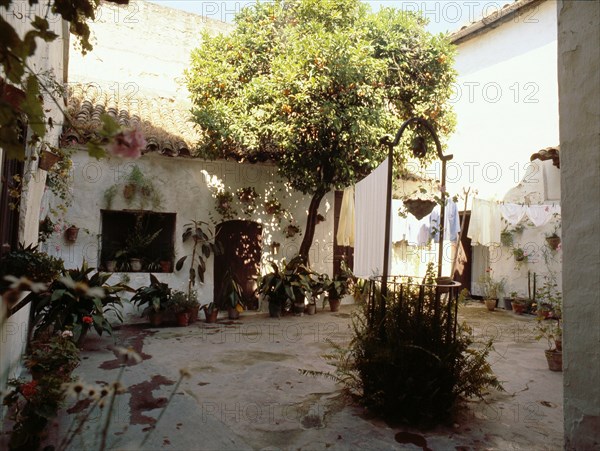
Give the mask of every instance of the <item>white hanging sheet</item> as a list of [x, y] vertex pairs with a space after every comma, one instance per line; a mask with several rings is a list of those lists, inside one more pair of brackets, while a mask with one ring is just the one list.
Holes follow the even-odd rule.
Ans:
[[498, 202], [474, 198], [472, 205], [470, 224], [467, 234], [474, 244], [489, 246], [500, 242], [501, 228], [501, 215]]
[[392, 208], [391, 212], [392, 218], [392, 243], [398, 243], [407, 239], [408, 229], [408, 225], [407, 218], [400, 216], [399, 212], [403, 205], [402, 200], [396, 199], [392, 199]]
[[336, 237], [338, 246], [354, 246], [355, 238], [355, 211], [354, 190], [354, 186], [346, 187], [343, 194], [337, 233]]
[[385, 228], [388, 158], [383, 163], [364, 179], [355, 185], [355, 214], [357, 219], [355, 226], [354, 274], [361, 278], [368, 278], [374, 275], [381, 275], [383, 267], [383, 257], [385, 241]]

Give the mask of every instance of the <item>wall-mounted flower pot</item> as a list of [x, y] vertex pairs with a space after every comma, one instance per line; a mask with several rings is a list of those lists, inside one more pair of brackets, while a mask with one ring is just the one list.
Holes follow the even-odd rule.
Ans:
[[552, 236], [554, 237], [546, 237], [546, 241], [548, 245], [552, 250], [556, 250], [561, 242], [561, 238], [556, 236]]
[[78, 227], [74, 226], [70, 226], [70, 227], [66, 229], [64, 234], [65, 240], [71, 243], [73, 243], [77, 240], [79, 229]]
[[403, 202], [405, 207], [407, 211], [413, 215], [416, 219], [420, 220], [431, 213], [435, 206], [437, 202], [431, 200], [423, 199], [408, 199]]
[[43, 170], [48, 171], [60, 160], [60, 156], [51, 152], [47, 150], [45, 150], [41, 153], [38, 167]]

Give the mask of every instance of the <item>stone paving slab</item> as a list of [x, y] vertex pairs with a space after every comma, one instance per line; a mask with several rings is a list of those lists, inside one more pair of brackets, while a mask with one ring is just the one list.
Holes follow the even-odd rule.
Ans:
[[[389, 424], [368, 415], [342, 395], [341, 387], [329, 379], [308, 377], [300, 374], [299, 369], [327, 371], [332, 369], [320, 356], [330, 349], [329, 339], [342, 344], [350, 339], [350, 317], [354, 306], [343, 306], [339, 313], [320, 311], [314, 316], [270, 318], [264, 313], [246, 313], [237, 321], [222, 320], [217, 324], [196, 323], [186, 328], [170, 327], [151, 329], [134, 315], [112, 337], [88, 337], [84, 347], [83, 360], [76, 373], [88, 382], [113, 381], [119, 372], [118, 364], [110, 348], [113, 344], [134, 348], [144, 358], [141, 363], [126, 367], [121, 381], [130, 391], [118, 398], [109, 442], [113, 449], [137, 449], [147, 428], [153, 423], [179, 376], [179, 368], [191, 369], [192, 377], [183, 381], [164, 416], [144, 449], [187, 450], [228, 450], [245, 449], [268, 450], [430, 449], [435, 450], [562, 450], [562, 374], [548, 371], [543, 351], [545, 344], [533, 340], [535, 319], [500, 310], [489, 313], [483, 304], [473, 303], [460, 307], [460, 317], [472, 326], [477, 340], [483, 342], [491, 335], [497, 340], [490, 361], [507, 392], [492, 392], [485, 402], [477, 400], [466, 403], [460, 410], [454, 424], [425, 431]], [[69, 414], [60, 421], [66, 425]]]

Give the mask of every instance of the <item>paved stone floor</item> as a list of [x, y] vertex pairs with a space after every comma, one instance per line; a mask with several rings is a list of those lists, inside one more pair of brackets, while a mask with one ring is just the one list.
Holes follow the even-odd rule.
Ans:
[[[181, 384], [160, 422], [142, 449], [190, 450], [318, 450], [399, 449], [414, 450], [562, 450], [562, 373], [548, 371], [544, 355], [545, 343], [534, 341], [534, 318], [500, 310], [489, 313], [483, 304], [472, 303], [461, 307], [459, 316], [474, 328], [475, 336], [482, 342], [492, 335], [497, 343], [489, 360], [507, 392], [492, 391], [484, 403], [478, 400], [465, 403], [453, 424], [426, 431], [389, 425], [379, 419], [370, 418], [341, 394], [341, 386], [326, 378], [312, 378], [300, 374], [299, 369], [326, 370], [332, 369], [320, 356], [330, 349], [329, 340], [342, 343], [350, 338], [349, 324], [353, 306], [343, 306], [339, 313], [320, 311], [314, 316], [270, 318], [264, 313], [246, 313], [237, 321], [222, 320], [214, 325], [198, 322], [186, 328], [170, 327], [151, 329], [135, 316], [118, 330], [113, 338], [89, 336], [84, 347], [82, 364], [76, 373], [86, 381], [92, 383], [114, 381], [119, 373], [118, 363], [110, 349], [114, 343], [136, 349], [144, 361], [125, 368], [122, 381], [129, 391], [117, 398], [109, 440], [111, 449], [138, 449], [146, 430], [155, 422], [183, 367], [189, 368], [192, 375]], [[89, 421], [88, 442], [99, 421], [93, 416]], [[64, 429], [75, 413], [76, 408], [60, 420]], [[89, 445], [75, 442], [75, 449], [90, 449]]]

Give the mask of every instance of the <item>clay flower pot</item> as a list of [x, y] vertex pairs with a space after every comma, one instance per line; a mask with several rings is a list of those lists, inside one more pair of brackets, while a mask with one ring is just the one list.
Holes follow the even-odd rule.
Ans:
[[562, 371], [562, 351], [554, 350], [545, 350], [545, 355], [547, 360], [548, 366], [551, 371]]
[[524, 302], [520, 301], [513, 300], [512, 303], [512, 309], [515, 313], [516, 314], [520, 315], [524, 312], [526, 305]]
[[48, 171], [60, 160], [60, 156], [51, 152], [47, 150], [43, 150], [41, 154], [39, 163], [38, 167], [43, 170]]
[[340, 307], [341, 301], [340, 299], [332, 299], [330, 298], [328, 302], [329, 302], [330, 310], [332, 312], [338, 312]]
[[557, 236], [553, 236], [549, 237], [546, 237], [546, 241], [549, 247], [553, 250], [557, 250], [558, 247], [561, 242], [561, 238]]
[[206, 323], [215, 323], [217, 320], [218, 314], [218, 310], [217, 308], [213, 308], [209, 313], [208, 309], [204, 309], [204, 311], [206, 319]]
[[182, 311], [184, 312], [179, 312], [176, 314], [177, 324], [180, 327], [184, 327], [188, 326], [189, 322], [189, 313], [186, 311]]
[[73, 225], [71, 226], [65, 230], [65, 237], [66, 241], [73, 243], [77, 240], [79, 229], [79, 228]]
[[489, 311], [494, 311], [497, 306], [498, 299], [485, 299], [484, 302], [486, 306]]

